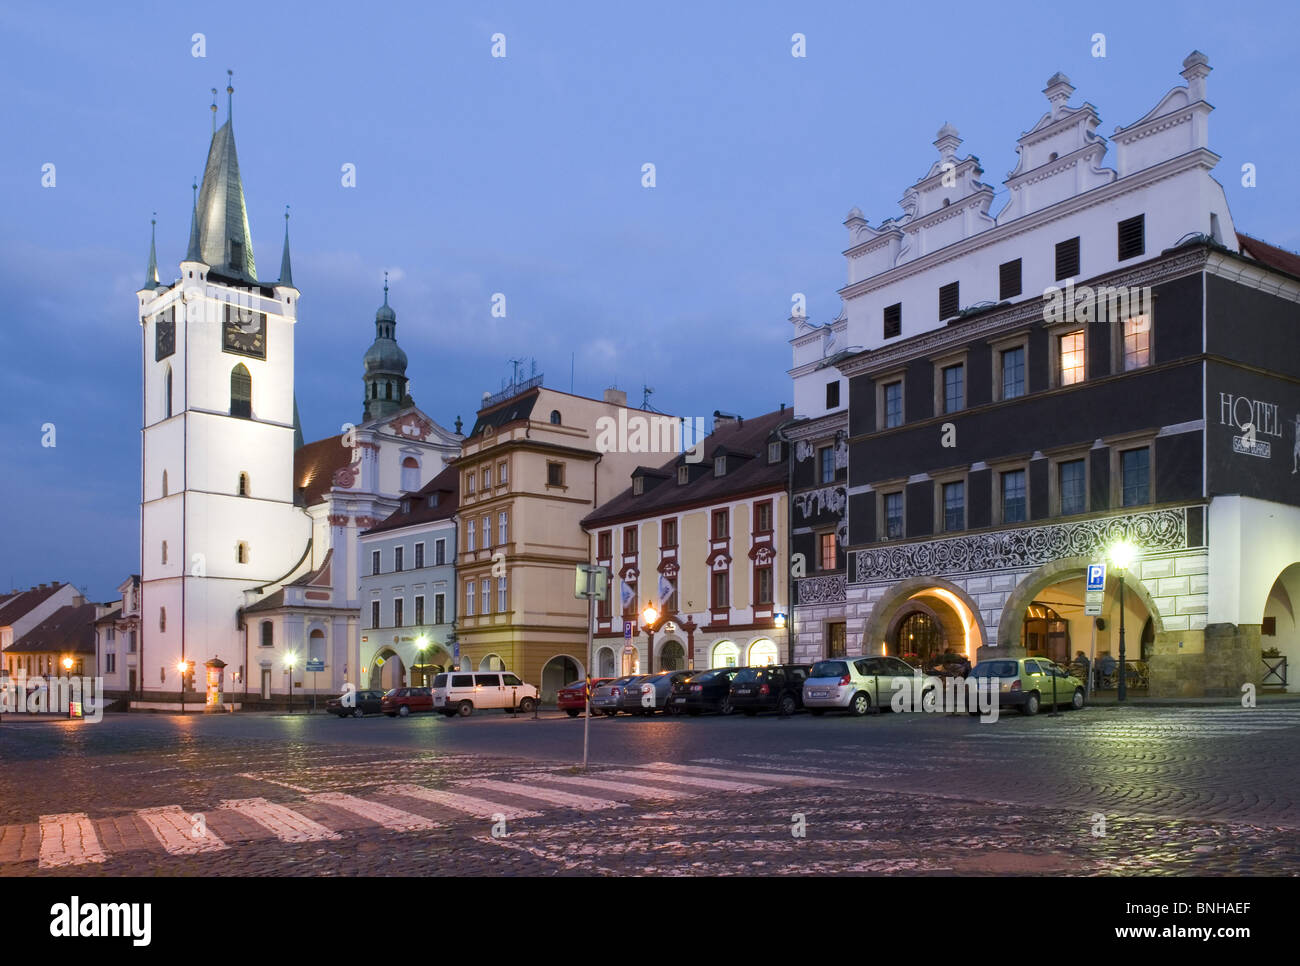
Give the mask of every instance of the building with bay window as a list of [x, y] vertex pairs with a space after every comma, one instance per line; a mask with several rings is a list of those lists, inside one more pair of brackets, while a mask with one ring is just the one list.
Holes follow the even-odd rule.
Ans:
[[[945, 123], [934, 143], [939, 156], [921, 178], [903, 191], [902, 213], [872, 227], [857, 208], [849, 213], [848, 279], [839, 318], [823, 327], [794, 319], [795, 409], [807, 419], [790, 431], [826, 438], [835, 421], [821, 398], [831, 367], [847, 380], [847, 543], [844, 603], [848, 653], [891, 653], [925, 665], [950, 649], [977, 658], [1038, 654], [1065, 661], [1078, 651], [1117, 657], [1122, 623], [1132, 682], [1155, 695], [1223, 695], [1263, 682], [1265, 648], [1300, 660], [1294, 602], [1300, 592], [1300, 320], [1300, 258], [1236, 231], [1208, 142], [1207, 57], [1196, 51], [1183, 62], [1182, 78], [1147, 114], [1104, 139], [1092, 104], [1070, 105], [1074, 87], [1059, 73], [1046, 83], [1047, 110], [1021, 137], [999, 210], [978, 157], [960, 156], [957, 130]], [[1112, 562], [1098, 616], [1089, 612], [1083, 575], [1125, 541], [1137, 550], [1124, 574], [1125, 606], [1121, 616], [1117, 567]]]

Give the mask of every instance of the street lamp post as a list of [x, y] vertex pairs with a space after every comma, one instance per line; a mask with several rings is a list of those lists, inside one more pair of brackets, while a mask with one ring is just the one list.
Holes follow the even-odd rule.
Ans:
[[185, 692], [186, 676], [191, 662], [185, 659], [181, 659], [176, 666], [180, 674], [180, 709], [182, 716], [185, 712]]
[[656, 622], [660, 616], [653, 603], [648, 603], [644, 609], [641, 615], [645, 623], [648, 643], [647, 648], [646, 674], [653, 674], [653, 639], [657, 626]]
[[1111, 558], [1116, 567], [1119, 583], [1120, 628], [1119, 659], [1119, 678], [1117, 688], [1117, 700], [1121, 702], [1126, 700], [1127, 690], [1126, 685], [1127, 675], [1125, 625], [1125, 572], [1132, 563], [1136, 555], [1136, 548], [1126, 540], [1122, 540], [1111, 548]]
[[285, 656], [285, 663], [289, 676], [289, 692], [288, 713], [292, 715], [293, 709], [293, 688], [294, 684], [293, 677], [293, 671], [296, 660], [296, 654], [290, 653]]

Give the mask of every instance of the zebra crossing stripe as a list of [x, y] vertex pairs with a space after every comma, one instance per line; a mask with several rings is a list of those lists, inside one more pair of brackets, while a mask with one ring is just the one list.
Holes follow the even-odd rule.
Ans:
[[382, 803], [367, 801], [348, 794], [337, 792], [324, 792], [307, 796], [310, 800], [336, 807], [353, 813], [391, 830], [400, 831], [411, 831], [437, 828], [440, 824], [433, 820], [417, 814], [392, 807]]
[[803, 785], [813, 784], [817, 785], [842, 783], [843, 779], [825, 778], [818, 776], [785, 774], [753, 770], [744, 771], [702, 766], [680, 765], [663, 762], [655, 762], [640, 767], [657, 771], [678, 771], [693, 775], [748, 779], [752, 781], [765, 782], [776, 784]]
[[412, 784], [395, 784], [383, 787], [383, 792], [434, 803], [480, 818], [494, 820], [499, 815], [508, 820], [537, 817], [541, 813], [514, 806], [498, 804], [481, 798], [438, 789], [432, 789]]
[[271, 832], [281, 841], [291, 843], [340, 839], [339, 834], [286, 806], [270, 802], [263, 798], [222, 801], [220, 808], [235, 811], [246, 816]]
[[190, 855], [225, 850], [228, 846], [204, 824], [196, 827], [181, 807], [175, 805], [155, 808], [141, 809], [136, 813], [151, 830], [167, 852], [174, 855]]
[[634, 798], [671, 800], [698, 796], [702, 792], [683, 789], [669, 789], [636, 783], [608, 781], [601, 778], [540, 774], [542, 775], [522, 776], [527, 779], [542, 780], [591, 788], [626, 795]]
[[660, 771], [648, 772], [644, 770], [616, 770], [602, 773], [602, 775], [668, 782], [674, 784], [682, 784], [706, 789], [748, 794], [770, 790], [770, 786], [756, 785], [756, 784], [676, 774]]
[[464, 787], [481, 788], [514, 796], [537, 799], [551, 804], [583, 809], [594, 810], [624, 807], [626, 803], [537, 787], [498, 781], [490, 779], [478, 779], [463, 783]]
[[79, 813], [64, 813], [39, 816], [40, 837], [39, 868], [59, 868], [72, 865], [106, 862], [106, 856], [100, 843], [93, 824], [85, 812]]

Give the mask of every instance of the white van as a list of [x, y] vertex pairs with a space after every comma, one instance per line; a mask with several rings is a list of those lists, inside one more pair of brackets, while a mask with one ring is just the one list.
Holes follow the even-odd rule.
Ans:
[[434, 710], [449, 716], [469, 716], [477, 709], [494, 709], [515, 710], [530, 714], [535, 709], [538, 698], [537, 689], [510, 672], [495, 671], [491, 672], [449, 672], [437, 674], [434, 678], [432, 690]]

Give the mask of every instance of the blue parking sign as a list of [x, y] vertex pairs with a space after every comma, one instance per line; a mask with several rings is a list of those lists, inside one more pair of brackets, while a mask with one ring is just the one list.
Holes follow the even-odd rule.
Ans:
[[632, 636], [632, 622], [625, 620], [624, 623], [624, 639], [630, 640]]
[[1087, 591], [1091, 592], [1104, 591], [1105, 585], [1106, 567], [1105, 563], [1088, 564], [1087, 573]]

